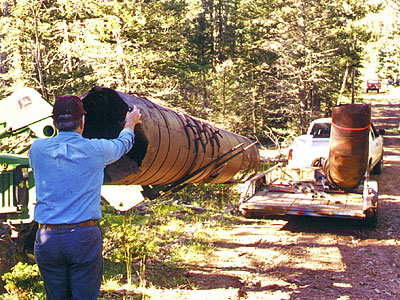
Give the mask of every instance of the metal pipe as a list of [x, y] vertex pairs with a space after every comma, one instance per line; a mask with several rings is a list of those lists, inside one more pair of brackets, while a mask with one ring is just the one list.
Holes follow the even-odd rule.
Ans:
[[183, 114], [156, 104], [144, 98], [101, 87], [96, 87], [81, 96], [86, 111], [84, 137], [93, 138], [104, 138], [108, 139], [117, 137], [123, 127], [123, 123], [127, 110], [135, 105], [140, 109], [143, 123], [135, 127], [135, 144], [132, 150], [115, 163], [107, 167], [105, 171], [105, 183], [114, 184], [163, 185], [176, 183], [191, 174], [196, 174], [188, 179], [185, 183], [225, 183], [234, 180], [239, 180], [252, 172], [256, 173], [260, 165], [260, 157], [256, 147], [251, 147], [237, 155], [231, 153], [226, 157], [235, 156], [223, 164], [218, 166], [218, 158], [240, 144], [244, 147], [249, 146], [252, 142], [244, 137], [215, 127], [206, 121]]

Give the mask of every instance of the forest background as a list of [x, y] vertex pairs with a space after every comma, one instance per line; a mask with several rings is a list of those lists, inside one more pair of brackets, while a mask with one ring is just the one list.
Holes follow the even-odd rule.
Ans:
[[[356, 89], [361, 90], [363, 80], [369, 78], [398, 79], [400, 72], [400, 35], [399, 24], [400, 0], [375, 1], [353, 0], [104, 0], [8, 0], [0, 2], [0, 99], [9, 95], [19, 86], [36, 88], [50, 103], [59, 95], [72, 94], [81, 95], [97, 85], [108, 87], [127, 93], [135, 93], [161, 104], [207, 120], [221, 128], [269, 143], [291, 139], [305, 129], [311, 119], [328, 115], [332, 106], [336, 105], [340, 95], [347, 101], [351, 98], [353, 77]], [[190, 222], [185, 219], [189, 213], [182, 209], [173, 212], [169, 210], [170, 202], [146, 209], [145, 214], [115, 215], [114, 210], [107, 212], [101, 224], [105, 237], [106, 279], [120, 278], [122, 282], [132, 282], [132, 261], [134, 257], [140, 284], [157, 275], [166, 288], [188, 284], [185, 268], [179, 273], [171, 267], [180, 264], [190, 248], [206, 254], [212, 247], [208, 243], [209, 227], [220, 227], [220, 217], [191, 214]], [[186, 201], [194, 207], [211, 203], [213, 211], [234, 201], [227, 186], [204, 188], [200, 194], [194, 186], [189, 186], [186, 193], [176, 196], [180, 203]], [[15, 273], [25, 279], [25, 274], [40, 276], [29, 267], [22, 265]], [[16, 290], [13, 277], [9, 275], [10, 290]], [[120, 261], [125, 261], [126, 271], [121, 271]], [[107, 292], [108, 279], [102, 288]], [[122, 280], [120, 274], [126, 274], [126, 279]]]
[[356, 87], [360, 88], [361, 70], [366, 62], [378, 62], [377, 76], [384, 78], [395, 77], [400, 69], [397, 15], [399, 5], [396, 0], [376, 3], [356, 0], [139, 0], [98, 1], [91, 0], [8, 0], [3, 3], [0, 19], [0, 94], [2, 98], [10, 94], [18, 86], [35, 87], [50, 103], [58, 96], [68, 94], [82, 94], [97, 85], [103, 86], [157, 100], [161, 104], [207, 120], [218, 126], [236, 133], [259, 138], [267, 144], [266, 136], [276, 136], [280, 139], [287, 139], [303, 131], [311, 119], [329, 114], [330, 108], [336, 104], [340, 94], [345, 95], [351, 93], [351, 78], [354, 70]]

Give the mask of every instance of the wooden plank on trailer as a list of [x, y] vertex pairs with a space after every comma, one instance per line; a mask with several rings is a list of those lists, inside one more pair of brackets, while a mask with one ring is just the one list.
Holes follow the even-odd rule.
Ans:
[[296, 193], [274, 192], [268, 192], [266, 189], [262, 191], [258, 191], [255, 195], [245, 202], [260, 207], [282, 206], [284, 208], [290, 207], [293, 209], [303, 209], [320, 211], [327, 210], [335, 211], [350, 210], [362, 210], [363, 202], [361, 194], [322, 194], [323, 197], [315, 198], [315, 194], [311, 193]]

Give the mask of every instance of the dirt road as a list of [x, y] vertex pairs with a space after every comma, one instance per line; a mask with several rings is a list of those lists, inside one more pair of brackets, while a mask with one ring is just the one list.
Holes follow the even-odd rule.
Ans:
[[382, 174], [373, 178], [379, 181], [379, 219], [376, 229], [365, 229], [357, 222], [346, 220], [307, 218], [252, 220], [245, 220], [230, 230], [220, 232], [214, 242], [215, 250], [213, 256], [192, 266], [187, 278], [197, 290], [185, 290], [155, 291], [151, 299], [292, 299], [378, 299], [400, 299], [400, 136], [396, 135], [400, 119], [400, 91], [393, 90], [390, 94], [379, 94], [371, 93], [367, 95], [373, 106], [373, 120], [377, 128], [386, 130], [384, 141], [385, 146], [384, 167]]

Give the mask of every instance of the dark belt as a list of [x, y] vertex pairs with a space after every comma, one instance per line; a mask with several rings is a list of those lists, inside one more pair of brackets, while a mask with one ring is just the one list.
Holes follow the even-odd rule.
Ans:
[[89, 220], [78, 223], [70, 224], [38, 224], [38, 228], [41, 229], [68, 229], [80, 227], [86, 227], [95, 226], [96, 224], [97, 223], [93, 220]]

